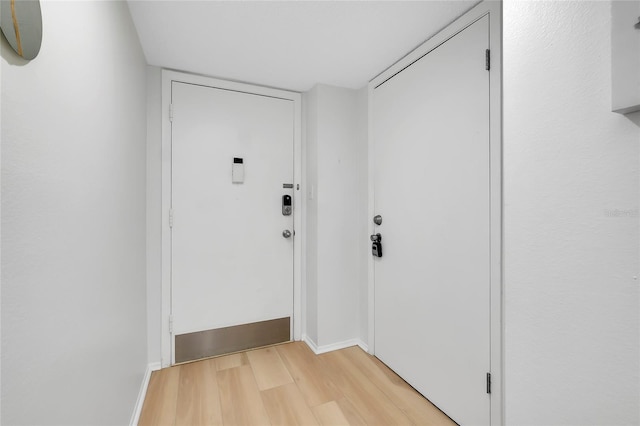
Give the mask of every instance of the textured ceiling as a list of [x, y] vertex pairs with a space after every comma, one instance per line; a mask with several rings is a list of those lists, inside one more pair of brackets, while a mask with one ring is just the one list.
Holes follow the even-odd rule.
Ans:
[[129, 6], [148, 64], [222, 78], [304, 92], [317, 83], [321, 83], [356, 89], [364, 86], [372, 78], [476, 4], [477, 1], [238, 1], [128, 0]]

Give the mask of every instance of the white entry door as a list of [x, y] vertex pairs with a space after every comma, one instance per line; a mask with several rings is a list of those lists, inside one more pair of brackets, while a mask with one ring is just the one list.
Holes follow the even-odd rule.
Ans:
[[[172, 114], [171, 131], [172, 236], [171, 271], [172, 296], [171, 301], [175, 362], [242, 349], [230, 341], [264, 337], [268, 331], [254, 328], [240, 329], [240, 336], [233, 337], [234, 326], [257, 324], [274, 320], [286, 321], [286, 340], [290, 340], [293, 311], [293, 215], [283, 215], [283, 196], [293, 197], [294, 102], [290, 100], [173, 81], [171, 89]], [[179, 339], [183, 336], [200, 336], [196, 333], [221, 329], [223, 334], [201, 335], [196, 343], [195, 354], [180, 356]]]
[[383, 256], [375, 259], [375, 354], [460, 425], [488, 425], [490, 421], [490, 396], [487, 392], [487, 374], [490, 370], [490, 195], [489, 72], [486, 68], [485, 57], [489, 42], [489, 18], [485, 16], [457, 34], [373, 90], [373, 114], [375, 213], [382, 216], [382, 223], [374, 229], [382, 235]]

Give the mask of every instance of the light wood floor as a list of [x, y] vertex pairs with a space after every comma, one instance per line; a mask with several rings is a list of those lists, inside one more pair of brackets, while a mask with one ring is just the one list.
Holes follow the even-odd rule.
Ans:
[[377, 359], [367, 354], [357, 346], [316, 356], [302, 341], [250, 351], [167, 368], [152, 374], [138, 425], [383, 425], [456, 425], [451, 420]]

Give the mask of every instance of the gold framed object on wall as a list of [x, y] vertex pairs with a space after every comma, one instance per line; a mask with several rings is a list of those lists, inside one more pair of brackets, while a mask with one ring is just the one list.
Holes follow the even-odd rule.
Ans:
[[40, 50], [43, 35], [41, 9], [39, 0], [0, 0], [0, 28], [12, 49], [21, 57], [27, 60], [32, 60], [37, 56]]

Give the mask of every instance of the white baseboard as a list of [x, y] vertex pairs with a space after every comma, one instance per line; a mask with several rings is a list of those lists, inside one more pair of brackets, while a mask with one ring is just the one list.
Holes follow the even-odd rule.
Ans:
[[368, 353], [368, 346], [360, 339], [356, 338], [330, 344], [326, 345], [318, 346], [308, 335], [303, 335], [302, 339], [310, 348], [313, 352], [317, 355], [354, 346], [358, 346]]
[[358, 343], [357, 344], [364, 352], [369, 353], [369, 349], [368, 345], [361, 340], [359, 339], [357, 339]]
[[316, 343], [308, 336], [305, 334], [303, 334], [302, 337], [302, 341], [306, 343], [309, 348], [316, 354], [318, 354], [317, 347]]
[[142, 407], [144, 403], [152, 371], [156, 371], [161, 369], [161, 364], [158, 362], [148, 364], [143, 378], [134, 410], [130, 423], [131, 426], [137, 426], [141, 413]]

